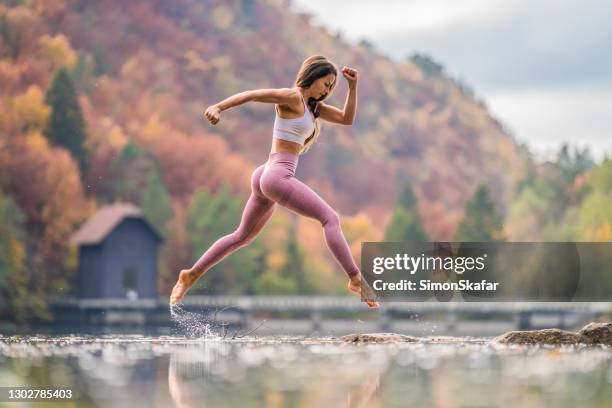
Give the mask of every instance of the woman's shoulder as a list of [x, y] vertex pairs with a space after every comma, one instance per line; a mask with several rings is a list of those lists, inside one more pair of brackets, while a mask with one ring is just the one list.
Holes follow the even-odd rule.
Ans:
[[302, 104], [302, 100], [303, 100], [299, 87], [295, 87], [291, 88], [288, 88], [288, 95], [289, 93], [291, 99], [291, 103], [294, 105], [299, 106]]
[[299, 87], [295, 87], [291, 88], [286, 88], [284, 89], [286, 93], [287, 99], [287, 103], [277, 104], [277, 105], [281, 110], [294, 113], [298, 113], [302, 112], [302, 107], [303, 105], [302, 98]]

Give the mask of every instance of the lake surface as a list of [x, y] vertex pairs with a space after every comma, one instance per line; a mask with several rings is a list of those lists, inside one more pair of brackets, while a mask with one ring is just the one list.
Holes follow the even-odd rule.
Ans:
[[[99, 335], [95, 336], [0, 336], [0, 386], [7, 387], [70, 389], [79, 406], [120, 407], [260, 407], [427, 407], [489, 407], [493, 406], [522, 407], [605, 407], [612, 403], [612, 349], [605, 347], [569, 346], [557, 347], [496, 345], [488, 338], [428, 336], [414, 343], [372, 344], [352, 344], [343, 342], [337, 337], [222, 335], [209, 332], [190, 336]], [[28, 404], [0, 403], [6, 406], [34, 406], [49, 407], [76, 406], [74, 402]]]

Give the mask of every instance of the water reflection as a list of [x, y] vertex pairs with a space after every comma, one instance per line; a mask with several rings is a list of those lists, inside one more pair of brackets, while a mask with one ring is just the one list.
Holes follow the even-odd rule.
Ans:
[[70, 387], [80, 396], [79, 406], [129, 406], [180, 407], [211, 406], [216, 407], [247, 406], [294, 407], [328, 406], [351, 407], [441, 406], [447, 407], [484, 406], [510, 406], [533, 407], [546, 405], [591, 407], [606, 406], [612, 399], [612, 351], [605, 347], [565, 346], [556, 348], [495, 345], [487, 339], [426, 338], [416, 343], [355, 345], [343, 343], [334, 338], [269, 337], [226, 340], [215, 337], [206, 338], [123, 336], [102, 337], [40, 337], [0, 338], [0, 382], [1, 386]]
[[[171, 353], [168, 372], [169, 392], [178, 407], [201, 407], [204, 400], [209, 406], [217, 406], [222, 402], [230, 406], [257, 401], [265, 405], [280, 406], [317, 406], [330, 404], [340, 407], [356, 407], [371, 406], [372, 400], [380, 385], [380, 371], [384, 371], [386, 364], [378, 364], [379, 367], [366, 365], [359, 370], [359, 359], [351, 352], [338, 354], [334, 360], [333, 353], [324, 361], [317, 359], [298, 357], [306, 351], [301, 350], [294, 344], [276, 344], [259, 347], [255, 344], [246, 344], [236, 351], [234, 358], [230, 358], [231, 348], [228, 342], [208, 342], [200, 345], [177, 348]], [[218, 389], [225, 389], [224, 395], [219, 395]], [[242, 395], [231, 392], [238, 389]], [[382, 403], [378, 395], [378, 404]]]

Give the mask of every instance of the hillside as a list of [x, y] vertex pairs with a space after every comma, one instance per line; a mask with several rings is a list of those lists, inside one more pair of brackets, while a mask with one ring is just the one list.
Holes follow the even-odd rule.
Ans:
[[[355, 66], [360, 72], [358, 116], [353, 127], [325, 126], [319, 145], [301, 158], [298, 175], [347, 215], [366, 211], [380, 225], [393, 204], [403, 180], [412, 183], [420, 200], [420, 211], [427, 229], [438, 239], [449, 238], [469, 196], [479, 181], [486, 181], [500, 206], [508, 199], [517, 174], [507, 171], [521, 165], [514, 141], [480, 103], [445, 76], [426, 73], [415, 63], [396, 64], [365, 46], [354, 47], [320, 27], [311, 26], [309, 15], [293, 13], [284, 1], [253, 1], [231, 2], [182, 0], [176, 1], [108, 1], [102, 2], [76, 1], [37, 1], [8, 11], [11, 21], [23, 22], [23, 46], [15, 64], [26, 67], [29, 58], [38, 60], [12, 77], [2, 76], [2, 88], [12, 94], [24, 92], [32, 83], [45, 90], [49, 84], [53, 67], [36, 54], [37, 37], [65, 35], [69, 47], [90, 62], [91, 76], [81, 84], [95, 162], [89, 180], [94, 189], [108, 166], [108, 151], [98, 144], [106, 145], [109, 130], [140, 141], [161, 161], [165, 179], [174, 198], [186, 202], [197, 186], [205, 183], [214, 189], [223, 179], [231, 182], [236, 190], [247, 194], [249, 170], [265, 160], [270, 147], [273, 105], [247, 104], [224, 114], [219, 127], [208, 126], [201, 118], [201, 109], [236, 92], [254, 88], [290, 86], [301, 61], [312, 53], [324, 53], [339, 64]], [[341, 107], [347, 89], [342, 79], [330, 102]]]
[[[0, 3], [0, 203], [6, 196], [6, 217], [13, 218], [12, 210], [23, 213], [23, 224], [11, 225], [15, 239], [6, 245], [24, 245], [13, 260], [16, 277], [25, 272], [23, 283], [30, 293], [50, 293], [70, 287], [76, 264], [75, 249], [68, 246], [68, 236], [103, 204], [120, 199], [135, 202], [166, 234], [160, 262], [160, 291], [167, 291], [175, 279], [177, 270], [191, 263], [215, 239], [235, 227], [250, 188], [251, 171], [268, 158], [274, 115], [273, 104], [252, 103], [224, 112], [218, 126], [211, 126], [201, 118], [205, 107], [243, 90], [267, 87], [290, 87], [303, 59], [315, 53], [327, 55], [341, 67], [347, 64], [359, 70], [358, 111], [354, 126], [324, 125], [320, 140], [300, 161], [296, 174], [342, 214], [343, 228], [357, 258], [363, 241], [382, 240], [403, 185], [410, 184], [418, 200], [419, 214], [430, 239], [451, 240], [468, 201], [479, 183], [485, 182], [504, 216], [515, 185], [524, 172], [524, 155], [511, 137], [467, 87], [453, 80], [425, 57], [396, 64], [364, 43], [351, 45], [338, 36], [312, 24], [312, 16], [293, 12], [289, 1], [230, 1], [189, 0], [163, 1], [5, 0]], [[221, 291], [273, 293], [269, 289], [322, 292], [345, 291], [343, 278], [325, 245], [319, 224], [281, 210], [276, 213], [255, 245], [219, 267], [224, 273], [213, 274], [209, 286]], [[48, 99], [53, 87], [58, 102], [73, 80], [82, 117], [87, 164], [47, 137], [52, 110]], [[347, 91], [345, 80], [341, 79], [329, 103], [342, 107]], [[298, 280], [307, 275], [308, 284]]]

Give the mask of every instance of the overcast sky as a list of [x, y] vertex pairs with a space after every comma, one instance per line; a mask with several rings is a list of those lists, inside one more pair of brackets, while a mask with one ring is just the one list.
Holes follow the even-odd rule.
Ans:
[[605, 152], [612, 156], [612, 19], [612, 0], [387, 0], [380, 2], [368, 0], [293, 0], [295, 10], [312, 12], [315, 24], [326, 26], [332, 33], [339, 31], [352, 44], [366, 38], [381, 53], [399, 61], [416, 51], [425, 52], [444, 66], [449, 74], [471, 86], [479, 98], [484, 99], [491, 112], [511, 129], [519, 140], [526, 141], [532, 151], [543, 157], [550, 157], [565, 140], [580, 147], [589, 146], [594, 158], [599, 161]]

